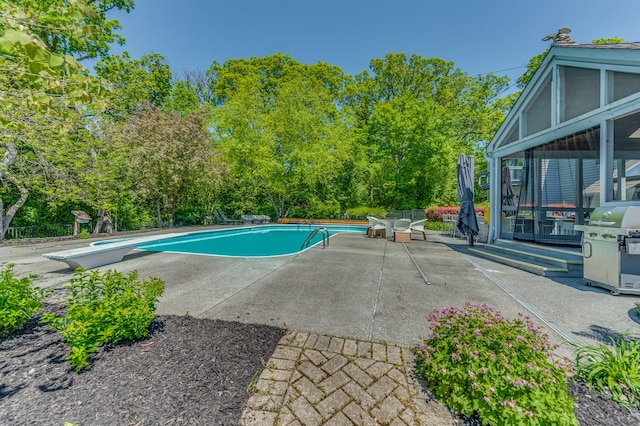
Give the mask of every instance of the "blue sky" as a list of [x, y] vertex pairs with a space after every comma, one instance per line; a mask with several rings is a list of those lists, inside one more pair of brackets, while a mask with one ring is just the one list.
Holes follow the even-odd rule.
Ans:
[[548, 47], [550, 43], [541, 41], [544, 36], [563, 27], [572, 28], [571, 36], [577, 43], [589, 43], [597, 37], [621, 37], [628, 42], [640, 41], [640, 0], [542, 0], [530, 1], [508, 0], [452, 0], [448, 1], [418, 0], [321, 0], [136, 0], [135, 8], [129, 13], [113, 14], [123, 25], [121, 33], [127, 40], [126, 46], [113, 48], [112, 52], [119, 53], [126, 49], [135, 58], [151, 53], [160, 53], [165, 57], [175, 77], [181, 77], [185, 70], [206, 70], [213, 60], [223, 63], [229, 59], [267, 56], [278, 52], [288, 54], [299, 62], [309, 64], [324, 62], [341, 67], [348, 74], [354, 75], [369, 68], [370, 59], [384, 57], [387, 52], [401, 52], [427, 57], [438, 57], [454, 62], [456, 66], [472, 76], [491, 72], [516, 78], [523, 73], [528, 60]]

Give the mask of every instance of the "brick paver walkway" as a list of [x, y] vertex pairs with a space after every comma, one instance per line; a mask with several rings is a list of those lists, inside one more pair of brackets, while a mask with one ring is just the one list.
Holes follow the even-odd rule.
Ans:
[[445, 408], [434, 402], [429, 402], [411, 373], [414, 357], [410, 349], [381, 342], [370, 342], [304, 332], [289, 332], [281, 340], [257, 381], [252, 395], [242, 416], [241, 424], [248, 426], [265, 425], [416, 425], [453, 424], [453, 419]]

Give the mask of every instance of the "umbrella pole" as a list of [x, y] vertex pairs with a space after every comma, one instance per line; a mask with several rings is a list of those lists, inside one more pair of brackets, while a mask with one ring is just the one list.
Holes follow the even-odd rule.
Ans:
[[[470, 167], [472, 180], [472, 185], [475, 185], [475, 173], [474, 169], [475, 167], [474, 162], [475, 160], [474, 155], [470, 155], [469, 158]], [[469, 247], [474, 246], [474, 236], [473, 232], [470, 232], [469, 239]], [[475, 191], [473, 191], [473, 196], [472, 201], [474, 201], [474, 196]], [[475, 210], [474, 209], [473, 214], [475, 214]]]

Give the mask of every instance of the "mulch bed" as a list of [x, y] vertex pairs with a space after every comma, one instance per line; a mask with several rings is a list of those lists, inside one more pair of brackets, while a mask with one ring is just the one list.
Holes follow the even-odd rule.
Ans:
[[274, 327], [195, 318], [186, 316], [159, 316], [152, 322], [150, 335], [144, 340], [107, 347], [95, 354], [89, 367], [77, 374], [66, 359], [68, 351], [58, 333], [32, 319], [22, 331], [0, 341], [0, 425], [51, 425], [62, 426], [65, 421], [80, 425], [237, 425], [249, 395], [248, 388], [262, 370], [285, 331]]
[[[68, 353], [58, 333], [37, 322], [38, 315], [22, 330], [6, 338], [0, 338], [0, 425], [51, 425], [62, 426], [65, 421], [80, 425], [237, 425], [250, 393], [251, 386], [286, 330], [267, 326], [195, 318], [187, 316], [159, 316], [152, 322], [150, 335], [146, 339], [106, 347], [93, 356], [90, 366], [78, 374], [65, 359]], [[569, 392], [577, 401], [575, 411], [581, 425], [623, 426], [640, 424], [640, 410], [628, 410], [595, 390], [590, 390], [582, 383], [569, 381]], [[477, 420], [459, 419], [462, 424], [478, 424]], [[59, 310], [55, 305], [47, 305], [46, 310]]]
[[573, 398], [577, 398], [575, 405], [574, 411], [578, 420], [582, 426], [621, 426], [640, 425], [640, 411], [636, 408], [627, 409], [601, 393], [595, 389], [589, 390], [585, 384], [577, 381], [569, 380], [569, 393]]

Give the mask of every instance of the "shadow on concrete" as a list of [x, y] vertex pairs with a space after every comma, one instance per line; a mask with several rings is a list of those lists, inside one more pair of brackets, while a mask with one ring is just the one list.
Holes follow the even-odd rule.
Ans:
[[640, 310], [640, 303], [628, 311], [629, 318], [633, 321], [638, 324], [640, 324], [640, 314], [638, 311], [639, 308]]
[[589, 326], [589, 332], [576, 332], [575, 334], [579, 336], [586, 337], [597, 341], [608, 346], [613, 346], [612, 340], [616, 341], [623, 338], [628, 342], [634, 337], [629, 333], [621, 333], [613, 330], [609, 328], [594, 324]]

